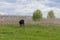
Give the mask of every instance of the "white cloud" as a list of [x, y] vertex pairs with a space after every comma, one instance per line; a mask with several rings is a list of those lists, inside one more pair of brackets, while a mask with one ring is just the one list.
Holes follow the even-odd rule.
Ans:
[[0, 12], [0, 15], [5, 15], [6, 14], [7, 16], [7, 13]]

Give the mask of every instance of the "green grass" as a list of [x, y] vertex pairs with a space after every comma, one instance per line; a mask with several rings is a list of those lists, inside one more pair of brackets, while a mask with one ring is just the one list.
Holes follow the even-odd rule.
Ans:
[[21, 27], [20, 27], [16, 25], [0, 25], [0, 40], [60, 40], [60, 27], [56, 26], [49, 26], [37, 25], [38, 24], [34, 25], [28, 24], [30, 25], [25, 25]]

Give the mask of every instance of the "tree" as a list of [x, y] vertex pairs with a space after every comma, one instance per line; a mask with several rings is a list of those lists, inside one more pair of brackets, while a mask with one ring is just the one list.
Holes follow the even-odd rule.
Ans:
[[48, 12], [47, 18], [55, 18], [55, 16], [53, 10], [52, 10]]
[[34, 20], [38, 20], [42, 18], [42, 12], [41, 11], [37, 9], [38, 10], [34, 11], [32, 18]]

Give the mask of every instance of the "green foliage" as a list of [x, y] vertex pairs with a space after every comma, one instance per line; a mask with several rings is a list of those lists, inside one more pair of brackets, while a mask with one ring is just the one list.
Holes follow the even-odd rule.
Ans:
[[32, 18], [34, 20], [38, 20], [42, 18], [42, 12], [39, 10], [35, 10], [37, 11], [34, 11]]
[[55, 18], [54, 12], [52, 10], [48, 12], [48, 16], [46, 17], [51, 18]]

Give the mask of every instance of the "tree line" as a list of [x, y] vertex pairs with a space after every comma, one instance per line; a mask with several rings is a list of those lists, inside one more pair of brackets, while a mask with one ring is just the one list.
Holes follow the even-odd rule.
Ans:
[[[35, 20], [40, 20], [42, 17], [43, 16], [41, 10], [38, 9], [34, 11], [33, 14], [32, 19]], [[54, 18], [55, 18], [54, 11], [52, 10], [50, 10], [47, 15], [47, 18], [51, 18], [49, 19]]]

